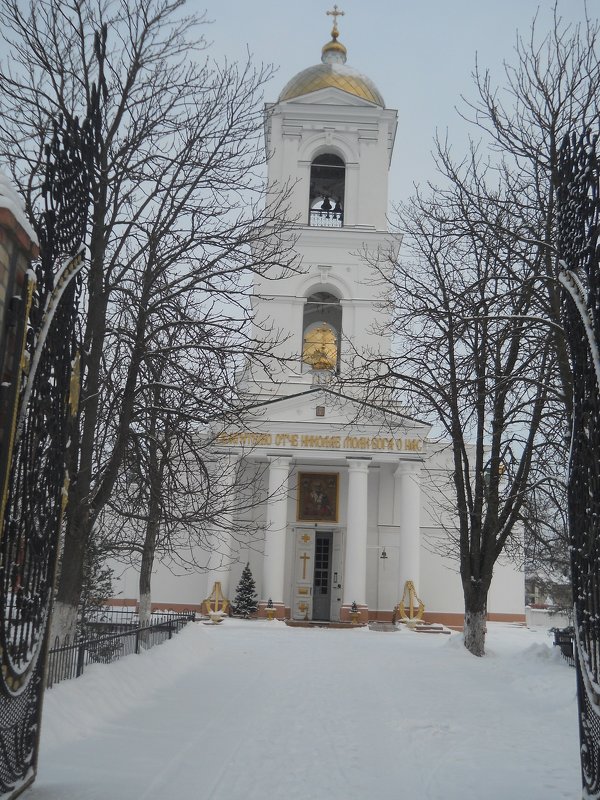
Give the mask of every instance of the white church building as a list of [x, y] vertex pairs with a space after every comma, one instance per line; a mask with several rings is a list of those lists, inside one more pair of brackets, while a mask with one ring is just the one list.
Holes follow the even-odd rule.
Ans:
[[[409, 580], [425, 607], [425, 620], [462, 625], [463, 599], [457, 560], [448, 556], [453, 519], [450, 455], [443, 443], [429, 440], [430, 425], [405, 415], [394, 403], [379, 407], [362, 403], [359, 388], [344, 384], [354, 352], [389, 353], [392, 341], [376, 332], [385, 321], [376, 272], [360, 254], [389, 252], [396, 245], [387, 228], [388, 175], [397, 127], [397, 111], [388, 108], [373, 81], [346, 64], [346, 52], [334, 23], [331, 40], [323, 47], [321, 62], [302, 71], [287, 83], [276, 102], [266, 106], [265, 123], [269, 190], [275, 194], [283, 184], [291, 186], [290, 209], [302, 269], [277, 280], [256, 278], [254, 302], [258, 336], [264, 325], [284, 333], [272, 352], [281, 358], [270, 371], [245, 374], [243, 387], [251, 409], [240, 423], [216, 430], [216, 455], [228, 463], [232, 490], [245, 494], [244, 510], [223, 521], [223, 530], [214, 534], [221, 550], [232, 553], [231, 562], [211, 571], [174, 576], [158, 564], [153, 581], [154, 606], [197, 609], [219, 580], [223, 595], [232, 600], [243, 566], [249, 561], [260, 599], [259, 616], [269, 602], [278, 618], [314, 621], [347, 622], [354, 607], [362, 620], [390, 620]], [[487, 607], [490, 620], [524, 621], [523, 571], [509, 562], [496, 565]], [[136, 600], [137, 577], [129, 570], [119, 584], [120, 598]], [[236, 529], [256, 531], [246, 547], [243, 534], [231, 536]]]

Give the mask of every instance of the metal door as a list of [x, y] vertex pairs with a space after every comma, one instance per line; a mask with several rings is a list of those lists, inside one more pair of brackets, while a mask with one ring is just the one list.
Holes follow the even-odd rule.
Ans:
[[330, 620], [331, 593], [331, 572], [332, 538], [332, 532], [316, 532], [314, 560], [313, 603], [312, 620]]
[[330, 620], [335, 621], [339, 621], [342, 604], [343, 580], [343, 547], [342, 532], [338, 530], [333, 532], [332, 537], [331, 576], [331, 593]]

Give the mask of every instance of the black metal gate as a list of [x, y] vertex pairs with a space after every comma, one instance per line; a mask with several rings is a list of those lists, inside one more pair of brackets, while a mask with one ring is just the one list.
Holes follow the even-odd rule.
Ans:
[[598, 238], [600, 230], [600, 171], [597, 136], [586, 133], [578, 139], [574, 136], [565, 140], [561, 152], [558, 215], [558, 245], [561, 268], [559, 279], [564, 288], [563, 322], [571, 356], [573, 375], [573, 411], [568, 496], [576, 645], [575, 650], [577, 672], [582, 780], [584, 798], [600, 798], [600, 252]]
[[59, 120], [55, 124], [53, 139], [46, 149], [45, 173], [42, 194], [45, 207], [37, 226], [42, 256], [25, 283], [17, 328], [17, 367], [4, 409], [9, 431], [0, 466], [1, 509], [0, 570], [0, 607], [4, 610], [0, 619], [0, 798], [17, 796], [35, 777], [49, 622], [61, 518], [67, 491], [65, 465], [70, 426], [75, 415], [78, 390], [76, 326], [83, 259], [80, 243], [84, 240], [89, 200], [88, 157], [91, 128]]

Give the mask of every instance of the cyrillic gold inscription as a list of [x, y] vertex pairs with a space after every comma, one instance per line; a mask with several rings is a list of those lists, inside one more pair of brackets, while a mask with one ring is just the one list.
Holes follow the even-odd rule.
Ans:
[[423, 440], [419, 438], [393, 438], [385, 436], [348, 435], [344, 437], [337, 435], [282, 433], [223, 432], [215, 439], [219, 445], [275, 447], [291, 448], [361, 450], [396, 452], [423, 452]]

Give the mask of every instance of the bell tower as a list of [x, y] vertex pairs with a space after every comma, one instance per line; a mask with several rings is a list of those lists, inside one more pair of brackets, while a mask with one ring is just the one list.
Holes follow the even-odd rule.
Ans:
[[268, 196], [275, 201], [286, 186], [290, 187], [284, 201], [301, 263], [299, 272], [279, 280], [258, 279], [254, 287], [257, 330], [268, 329], [279, 335], [280, 343], [273, 346], [274, 354], [289, 361], [272, 376], [253, 374], [247, 389], [260, 397], [295, 393], [344, 375], [355, 352], [388, 353], [390, 342], [374, 330], [385, 320], [375, 260], [383, 270], [396, 246], [387, 228], [388, 174], [397, 124], [397, 111], [387, 108], [378, 88], [367, 76], [347, 65], [347, 48], [340, 42], [337, 20], [343, 13], [334, 5], [331, 38], [322, 48], [321, 62], [299, 72], [284, 87], [275, 103], [265, 105], [265, 133], [268, 161]]

